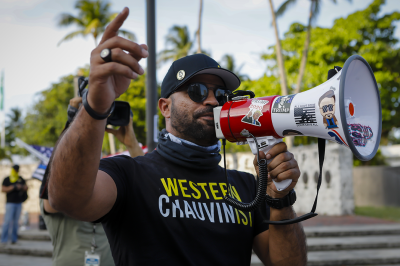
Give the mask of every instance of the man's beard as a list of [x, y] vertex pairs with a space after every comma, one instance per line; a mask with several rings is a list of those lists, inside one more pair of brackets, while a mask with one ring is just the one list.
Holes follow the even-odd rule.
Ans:
[[180, 133], [180, 137], [187, 140], [202, 146], [208, 146], [216, 144], [218, 140], [215, 133], [214, 122], [210, 120], [206, 120], [206, 125], [197, 120], [202, 116], [207, 113], [213, 113], [213, 107], [209, 106], [200, 111], [195, 112], [190, 118], [184, 110], [178, 110], [172, 101], [171, 120], [171, 125], [176, 131]]

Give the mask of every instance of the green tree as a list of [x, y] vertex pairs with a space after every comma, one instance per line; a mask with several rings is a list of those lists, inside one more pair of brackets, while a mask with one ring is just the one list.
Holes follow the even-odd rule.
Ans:
[[0, 146], [0, 160], [7, 159], [11, 161], [12, 161], [12, 159], [10, 155], [10, 153], [9, 153], [7, 148], [1, 148]]
[[[65, 13], [60, 14], [58, 21], [58, 25], [62, 27], [74, 25], [79, 29], [65, 36], [58, 44], [59, 45], [63, 42], [74, 38], [80, 36], [87, 37], [85, 36], [90, 35], [94, 38], [95, 44], [97, 47], [97, 40], [104, 32], [107, 24], [113, 20], [118, 14], [110, 11], [111, 4], [109, 2], [100, 0], [93, 1], [85, 0], [78, 0], [75, 5], [75, 9], [79, 10], [79, 14], [75, 16], [71, 14]], [[134, 33], [122, 29], [118, 31], [120, 34], [133, 41], [136, 39]]]
[[[125, 101], [129, 103], [132, 111], [134, 115], [133, 118], [133, 125], [136, 136], [139, 142], [145, 145], [146, 141], [146, 87], [146, 73], [145, 75], [140, 76], [135, 80], [132, 81], [129, 87], [125, 93], [120, 96], [117, 100]], [[160, 128], [165, 128], [165, 122], [164, 118], [158, 109], [159, 120], [159, 124]], [[162, 88], [158, 87], [158, 97], [161, 97], [161, 89]]]
[[187, 26], [182, 26], [175, 25], [170, 29], [169, 33], [166, 37], [166, 45], [168, 48], [160, 52], [158, 62], [160, 63], [164, 63], [172, 60], [173, 61], [189, 55], [191, 48], [192, 50], [193, 42], [191, 39]]
[[[312, 24], [318, 16], [320, 12], [320, 7], [322, 3], [322, 0], [311, 0], [307, 29], [307, 35], [304, 42], [304, 46], [300, 64], [299, 69], [299, 73], [296, 86], [294, 93], [298, 93], [301, 89], [301, 85], [305, 70], [306, 66], [309, 46], [310, 42], [311, 32], [311, 28]], [[276, 12], [276, 17], [278, 18], [284, 14], [288, 10], [289, 6], [291, 6], [297, 2], [297, 0], [285, 0]], [[335, 4], [338, 2], [335, 0], [330, 0]], [[352, 2], [352, 0], [347, 1]]]
[[12, 108], [11, 107], [10, 113], [7, 114], [8, 121], [7, 119], [5, 129], [6, 130], [5, 139], [6, 145], [11, 145], [12, 142], [14, 142], [16, 135], [17, 132], [22, 130], [23, 126], [22, 111], [20, 108], [16, 107]]
[[17, 133], [21, 130], [23, 125], [21, 109], [17, 108], [11, 108], [10, 112], [6, 114], [5, 131], [5, 147], [0, 147], [0, 160], [5, 159], [12, 161], [11, 154], [19, 153], [23, 152], [20, 150], [18, 146], [15, 146], [14, 141]]
[[[61, 78], [59, 82], [52, 84], [50, 88], [39, 93], [38, 98], [33, 106], [27, 113], [23, 122], [23, 129], [18, 131], [16, 135], [28, 144], [32, 144], [44, 146], [53, 146], [57, 140], [67, 121], [67, 109], [70, 99], [74, 97], [73, 75], [69, 75]], [[142, 143], [146, 143], [145, 121], [145, 107], [146, 103], [145, 92], [145, 74], [132, 81], [127, 91], [116, 100], [129, 101], [133, 115], [133, 125], [138, 141]], [[102, 151], [105, 155], [110, 153], [108, 134], [105, 134]], [[89, 73], [89, 68], [86, 67], [79, 70], [86, 77]], [[160, 125], [165, 125], [164, 121], [160, 117]], [[120, 147], [121, 143], [116, 140], [116, 147]]]
[[23, 129], [16, 135], [28, 144], [31, 144], [43, 146], [54, 146], [55, 143], [64, 127], [67, 120], [67, 109], [70, 99], [74, 97], [73, 75], [67, 75], [69, 76], [62, 77], [58, 83], [53, 83], [50, 88], [38, 93], [38, 98], [32, 108], [28, 111], [24, 121]]
[[222, 67], [234, 73], [238, 76], [241, 81], [248, 80], [249, 80], [249, 77], [246, 75], [241, 73], [241, 69], [243, 68], [244, 64], [243, 64], [238, 67], [236, 65], [233, 55], [232, 55], [227, 54], [222, 57], [221, 62]]

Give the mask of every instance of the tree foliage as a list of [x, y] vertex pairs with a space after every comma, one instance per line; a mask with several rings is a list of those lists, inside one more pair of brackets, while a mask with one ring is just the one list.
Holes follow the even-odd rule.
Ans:
[[[86, 37], [87, 35], [91, 35], [94, 39], [96, 47], [97, 45], [97, 40], [104, 32], [107, 24], [111, 22], [118, 14], [110, 11], [111, 4], [106, 1], [98, 0], [94, 1], [84, 0], [78, 0], [75, 5], [75, 8], [80, 11], [77, 17], [71, 14], [65, 13], [60, 14], [58, 18], [58, 26], [63, 27], [74, 25], [79, 29], [67, 35], [60, 41], [58, 45], [59, 45], [63, 42], [74, 38], [80, 36]], [[118, 33], [133, 41], [137, 40], [134, 33], [121, 29]]]
[[[301, 59], [299, 70], [295, 92], [296, 93], [300, 92], [305, 69], [307, 62], [308, 52], [311, 35], [311, 26], [318, 16], [320, 12], [320, 8], [323, 0], [311, 0], [310, 6], [308, 23], [307, 28], [307, 34], [304, 43], [304, 47]], [[297, 2], [297, 0], [286, 0], [278, 9], [276, 12], [276, 17], [282, 16], [290, 6]], [[337, 0], [330, 0], [336, 4]], [[350, 2], [353, 0], [347, 0]]]
[[166, 37], [166, 45], [167, 49], [164, 50], [159, 53], [159, 60], [158, 58], [159, 63], [163, 63], [177, 60], [188, 55], [193, 47], [193, 41], [188, 30], [187, 26], [181, 26], [175, 25], [170, 29], [168, 34]]
[[[195, 40], [195, 36], [193, 39], [190, 37], [190, 33], [187, 26], [183, 26], [174, 25], [170, 29], [168, 34], [165, 39], [166, 39], [166, 49], [162, 50], [158, 55], [158, 60], [157, 60], [160, 65], [164, 63], [177, 60], [181, 58], [195, 53], [199, 53], [198, 49], [196, 52], [193, 49], [193, 45]], [[201, 53], [208, 55], [210, 54], [207, 51], [201, 50], [200, 54]]]
[[[50, 88], [39, 93], [39, 96], [36, 102], [28, 112], [23, 122], [23, 129], [17, 132], [17, 136], [27, 143], [42, 146], [53, 146], [57, 140], [67, 121], [67, 110], [70, 99], [74, 97], [73, 75], [69, 75], [61, 78], [59, 82], [52, 84]], [[143, 75], [132, 81], [127, 91], [116, 100], [121, 101], [126, 101], [130, 104], [133, 115], [133, 127], [137, 138], [140, 143], [146, 144], [146, 94], [145, 85], [146, 75]], [[105, 134], [102, 150], [104, 154], [110, 154], [109, 145], [108, 134]], [[159, 112], [159, 122], [160, 128], [165, 127], [165, 123], [163, 118]], [[88, 67], [79, 70], [84, 76], [88, 76], [89, 72]], [[115, 138], [116, 148], [125, 149], [119, 141]]]
[[6, 145], [10, 145], [15, 141], [16, 133], [22, 130], [23, 126], [22, 114], [22, 110], [18, 107], [10, 108], [10, 112], [6, 115], [7, 117], [5, 129], [5, 143]]
[[222, 58], [220, 62], [222, 67], [234, 73], [241, 81], [248, 80], [250, 79], [248, 75], [242, 73], [241, 71], [244, 65], [244, 63], [238, 67], [236, 64], [236, 61], [233, 55], [227, 54], [225, 54]]
[[70, 99], [74, 97], [73, 75], [67, 75], [69, 76], [62, 77], [58, 83], [53, 83], [50, 88], [39, 93], [38, 98], [32, 107], [28, 111], [26, 116], [24, 119], [24, 126], [22, 131], [18, 135], [26, 144], [45, 146], [53, 146], [57, 140], [59, 135], [63, 129], [67, 120], [67, 109]]
[[[117, 100], [125, 101], [129, 103], [132, 111], [134, 115], [133, 118], [133, 125], [136, 136], [139, 142], [145, 145], [146, 143], [146, 132], [147, 134], [146, 125], [146, 73], [145, 75], [140, 76], [135, 80], [132, 81], [127, 91], [118, 98]], [[164, 118], [158, 109], [159, 123], [159, 128], [165, 128], [165, 123]], [[160, 87], [158, 87], [158, 98], [160, 97], [161, 93]]]

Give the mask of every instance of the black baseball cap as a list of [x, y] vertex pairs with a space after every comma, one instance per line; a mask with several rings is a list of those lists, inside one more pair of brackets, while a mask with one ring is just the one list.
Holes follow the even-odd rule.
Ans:
[[16, 171], [18, 172], [20, 167], [19, 165], [13, 165], [12, 168]]
[[232, 72], [226, 69], [221, 68], [219, 64], [213, 59], [206, 55], [202, 54], [196, 54], [184, 57], [173, 62], [166, 75], [162, 83], [161, 88], [161, 98], [167, 98], [179, 87], [192, 77], [196, 75], [203, 74], [212, 74], [220, 77], [224, 82], [226, 88], [232, 91], [236, 90], [239, 86], [241, 82], [237, 76]]

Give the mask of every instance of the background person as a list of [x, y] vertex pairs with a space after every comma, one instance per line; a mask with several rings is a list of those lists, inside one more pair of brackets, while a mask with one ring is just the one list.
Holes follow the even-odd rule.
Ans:
[[11, 174], [3, 180], [2, 187], [2, 192], [6, 193], [6, 211], [4, 217], [4, 221], [2, 229], [1, 244], [5, 245], [8, 242], [10, 230], [11, 232], [11, 244], [15, 244], [18, 239], [18, 224], [23, 202], [27, 199], [27, 192], [28, 188], [24, 179], [18, 174], [19, 170], [19, 165], [14, 165], [11, 169]]
[[[64, 214], [59, 212], [50, 206], [47, 199], [47, 192], [41, 194], [40, 205], [41, 214], [44, 220], [52, 241], [53, 249], [52, 266], [84, 265], [85, 251], [91, 251], [93, 238], [96, 246], [94, 253], [100, 255], [100, 265], [105, 266], [110, 266], [114, 264], [107, 238], [102, 225], [98, 223], [85, 222], [74, 219]], [[108, 132], [113, 134], [126, 146], [132, 157], [143, 155], [145, 154], [140, 147], [135, 135], [132, 124], [132, 116], [129, 124], [116, 130], [112, 129], [107, 129]], [[69, 115], [75, 115], [74, 109], [79, 110], [79, 105], [82, 101], [81, 97], [76, 97], [70, 100], [69, 111]], [[43, 186], [45, 186], [50, 168], [50, 164], [46, 170]], [[73, 117], [69, 117], [68, 121], [73, 122]]]

